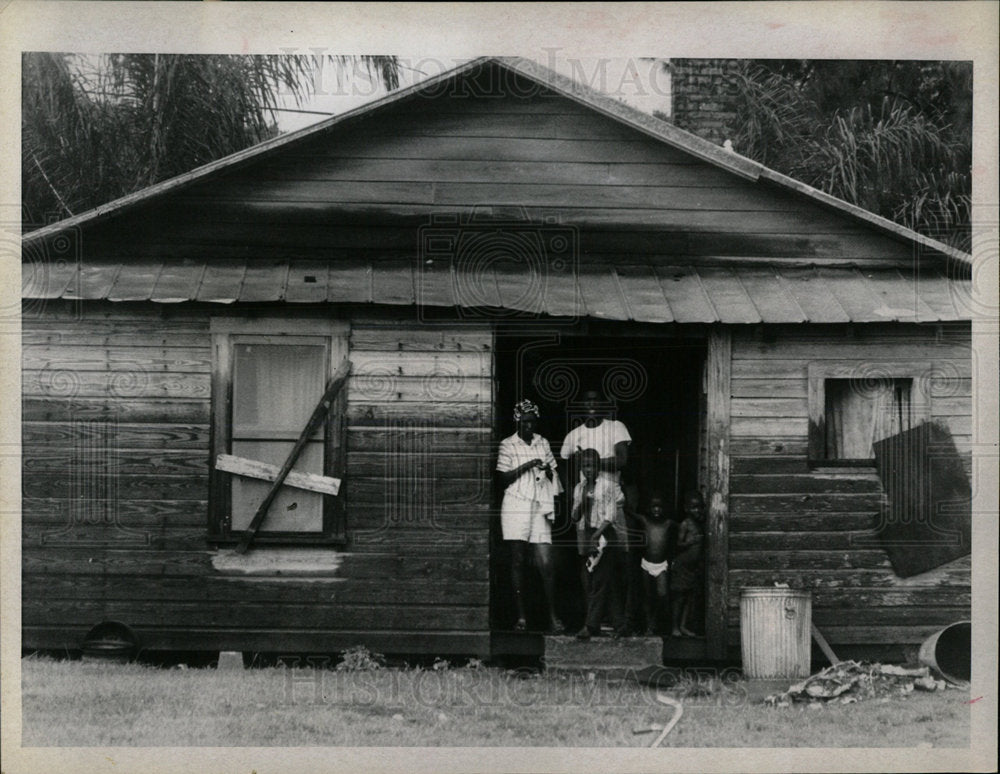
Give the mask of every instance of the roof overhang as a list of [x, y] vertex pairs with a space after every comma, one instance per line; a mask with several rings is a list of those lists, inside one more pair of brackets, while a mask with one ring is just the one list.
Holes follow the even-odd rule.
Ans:
[[506, 314], [661, 323], [819, 323], [944, 322], [971, 319], [971, 282], [947, 276], [939, 270], [882, 268], [752, 265], [664, 265], [638, 262], [622, 265], [559, 265], [527, 271], [516, 265], [464, 267], [449, 260], [396, 260], [370, 261], [194, 260], [128, 263], [121, 261], [24, 264], [23, 298], [121, 302], [202, 303], [374, 304], [495, 311], [482, 319], [502, 320]]

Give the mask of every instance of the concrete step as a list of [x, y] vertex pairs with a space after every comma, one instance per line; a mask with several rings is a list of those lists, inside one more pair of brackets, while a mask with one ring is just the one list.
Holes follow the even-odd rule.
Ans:
[[663, 640], [659, 637], [632, 637], [617, 639], [609, 637], [594, 637], [587, 641], [582, 641], [570, 636], [545, 636], [545, 663], [547, 669], [600, 670], [640, 669], [653, 665], [661, 665], [663, 656]]

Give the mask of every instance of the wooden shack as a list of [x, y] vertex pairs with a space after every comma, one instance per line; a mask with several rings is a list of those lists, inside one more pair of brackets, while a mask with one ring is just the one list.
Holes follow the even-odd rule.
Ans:
[[[738, 654], [740, 589], [779, 583], [813, 591], [813, 619], [834, 647], [908, 645], [970, 612], [968, 540], [944, 566], [905, 579], [897, 575], [877, 534], [887, 511], [870, 441], [929, 419], [947, 431], [966, 464], [972, 431], [970, 257], [810, 188], [526, 61], [488, 57], [28, 235], [23, 239], [23, 646], [77, 649], [89, 628], [106, 619], [125, 622], [148, 648], [330, 653], [358, 643], [383, 652], [493, 655], [522, 647], [509, 629], [493, 467], [498, 441], [513, 431], [510, 406], [530, 396], [544, 408], [542, 431], [556, 448], [573, 422], [582, 385], [600, 384], [633, 436], [631, 464], [644, 491], [701, 488], [707, 500], [704, 638], [684, 644], [686, 654], [717, 658]], [[332, 375], [346, 357], [353, 370], [321, 428], [306, 445], [295, 470], [341, 481], [337, 495], [284, 486], [246, 554], [233, 551], [268, 483], [218, 469], [220, 453], [280, 466]]]

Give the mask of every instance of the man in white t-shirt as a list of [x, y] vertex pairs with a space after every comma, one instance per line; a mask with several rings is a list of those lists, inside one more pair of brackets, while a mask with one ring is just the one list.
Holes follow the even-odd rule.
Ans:
[[586, 416], [583, 423], [572, 429], [565, 437], [560, 452], [561, 458], [574, 461], [570, 469], [579, 475], [578, 455], [583, 449], [592, 448], [599, 452], [601, 459], [601, 471], [611, 473], [617, 482], [620, 482], [620, 471], [626, 465], [628, 457], [628, 447], [632, 439], [625, 425], [620, 421], [605, 417], [601, 415], [602, 397], [597, 390], [588, 390], [583, 393], [583, 405]]

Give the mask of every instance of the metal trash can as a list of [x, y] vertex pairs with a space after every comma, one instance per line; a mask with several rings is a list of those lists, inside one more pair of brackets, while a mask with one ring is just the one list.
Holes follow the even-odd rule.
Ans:
[[746, 588], [742, 591], [740, 605], [741, 647], [744, 676], [751, 679], [798, 678], [809, 676], [811, 668], [811, 592], [777, 587]]

